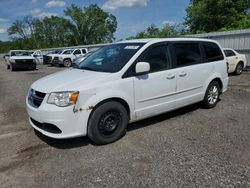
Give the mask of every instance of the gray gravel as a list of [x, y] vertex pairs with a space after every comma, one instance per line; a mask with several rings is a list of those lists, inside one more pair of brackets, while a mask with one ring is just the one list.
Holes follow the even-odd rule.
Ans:
[[25, 107], [25, 96], [31, 83], [40, 77], [64, 69], [41, 65], [37, 71], [23, 71], [11, 72], [5, 68], [4, 64], [0, 60], [0, 182], [0, 187], [125, 187], [250, 187], [250, 72], [245, 72], [240, 76], [230, 76], [230, 84], [229, 89], [222, 97], [216, 108], [207, 110], [202, 108], [199, 104], [192, 105], [176, 111], [145, 120], [129, 125], [127, 134], [121, 139], [115, 143], [103, 146], [96, 146], [86, 137], [64, 140], [56, 140], [34, 133], [28, 122]]

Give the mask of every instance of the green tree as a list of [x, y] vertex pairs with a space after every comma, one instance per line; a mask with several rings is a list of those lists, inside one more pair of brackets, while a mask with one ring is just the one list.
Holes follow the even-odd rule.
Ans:
[[177, 37], [181, 35], [185, 32], [186, 32], [185, 26], [182, 24], [165, 24], [162, 28], [158, 28], [153, 24], [150, 26], [145, 30], [141, 32], [140, 32], [133, 37], [133, 36], [126, 39], [131, 39], [148, 38], [162, 38], [173, 37]]
[[92, 44], [108, 42], [112, 42], [114, 39], [114, 32], [116, 31], [117, 25], [116, 17], [109, 13], [104, 11], [99, 7], [96, 5], [90, 5], [89, 7], [85, 7], [82, 9], [73, 4], [65, 10], [65, 15], [70, 17], [71, 19], [71, 25], [70, 27], [73, 33], [73, 37], [76, 44]]
[[249, 16], [250, 0], [191, 0], [190, 4], [186, 10], [187, 12], [187, 16], [185, 22], [189, 28], [192, 33], [198, 33], [216, 31], [220, 30], [235, 29], [240, 29], [249, 28], [250, 26]]

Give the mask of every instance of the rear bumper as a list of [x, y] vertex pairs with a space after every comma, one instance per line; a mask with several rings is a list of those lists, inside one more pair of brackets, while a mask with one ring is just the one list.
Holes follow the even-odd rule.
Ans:
[[222, 93], [226, 91], [227, 91], [228, 87], [229, 79], [229, 77], [222, 79], [222, 83], [223, 87], [222, 89]]

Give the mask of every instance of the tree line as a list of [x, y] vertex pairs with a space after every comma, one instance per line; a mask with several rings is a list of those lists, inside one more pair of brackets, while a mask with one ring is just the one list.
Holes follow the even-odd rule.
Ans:
[[[68, 18], [56, 16], [47, 17], [40, 19], [28, 16], [20, 20], [15, 21], [8, 29], [8, 33], [11, 37], [11, 41], [3, 42], [0, 41], [0, 52], [5, 52], [12, 48], [21, 49], [30, 49], [49, 48], [65, 46], [69, 46], [104, 43], [115, 41], [114, 34], [117, 28], [117, 21], [115, 16], [103, 10], [95, 4], [89, 6], [82, 9], [73, 4], [71, 6], [66, 8], [64, 14]], [[145, 30], [138, 33], [134, 36], [128, 37], [128, 39], [139, 38], [153, 38], [176, 37], [187, 34], [193, 34], [217, 31], [223, 31], [250, 28], [250, 0], [190, 0], [190, 3], [186, 10], [187, 15], [186, 16], [183, 23], [173, 24], [166, 24], [162, 27], [157, 27], [153, 24]]]
[[[26, 16], [21, 20], [17, 20], [7, 29], [8, 33], [11, 37], [11, 42], [0, 42], [1, 46], [0, 51], [5, 51], [9, 50], [8, 47], [14, 47], [17, 49], [30, 49], [49, 48], [66, 46], [70, 46], [92, 44], [105, 43], [114, 41], [114, 34], [116, 30], [117, 26], [116, 16], [104, 11], [96, 5], [91, 5], [82, 9], [77, 6], [73, 4], [64, 10], [64, 13], [67, 18], [57, 16], [45, 17], [41, 19], [30, 17], [32, 16]], [[1, 49], [3, 48], [7, 50]]]

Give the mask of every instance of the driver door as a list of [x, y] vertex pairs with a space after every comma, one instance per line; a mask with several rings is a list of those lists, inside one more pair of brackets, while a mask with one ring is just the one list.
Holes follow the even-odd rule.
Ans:
[[137, 119], [142, 119], [148, 117], [171, 110], [175, 108], [175, 104], [176, 80], [176, 70], [172, 69], [172, 65], [170, 57], [170, 50], [168, 44], [160, 44], [149, 48], [149, 49], [144, 52], [137, 62], [148, 62], [150, 65], [150, 73], [138, 76], [135, 76], [133, 80], [134, 82], [135, 107], [136, 115]]

